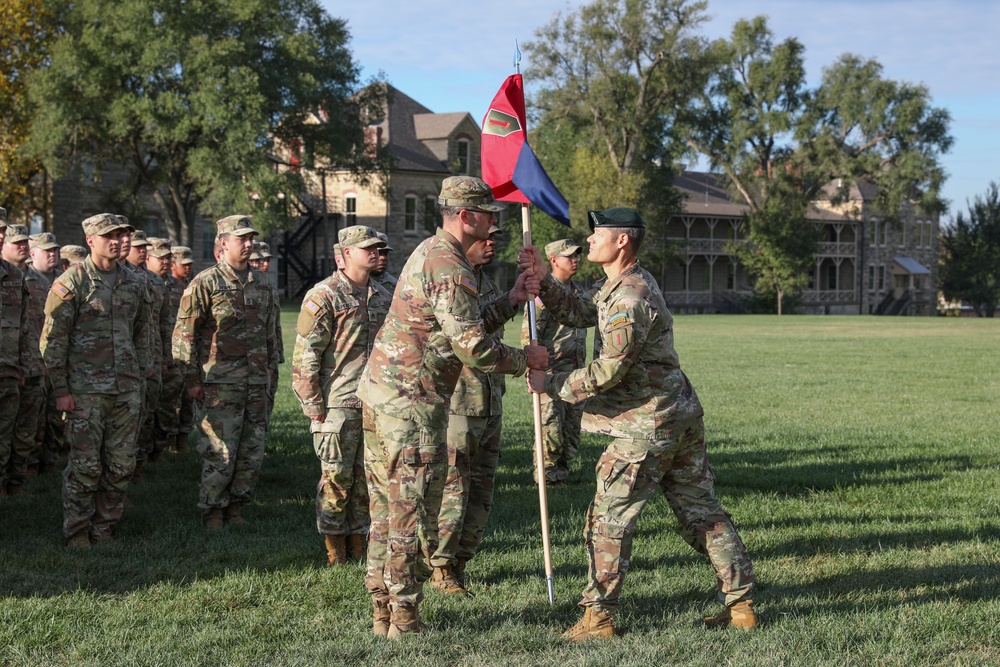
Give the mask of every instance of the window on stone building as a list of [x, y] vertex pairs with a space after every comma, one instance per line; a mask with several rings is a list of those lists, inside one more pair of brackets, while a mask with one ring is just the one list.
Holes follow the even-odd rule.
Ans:
[[923, 289], [923, 276], [913, 276], [913, 287], [918, 290]]
[[351, 194], [345, 195], [344, 202], [344, 206], [345, 226], [353, 226], [357, 224], [357, 200], [355, 195]]
[[868, 277], [868, 289], [872, 291], [875, 287], [875, 266], [869, 266]]
[[435, 233], [437, 226], [437, 208], [436, 206], [437, 198], [433, 196], [426, 196], [424, 200], [423, 223], [426, 230], [431, 233]]
[[827, 290], [837, 290], [837, 265], [829, 265], [827, 271]]
[[882, 290], [885, 289], [886, 267], [881, 265], [878, 269], [878, 290]]
[[901, 223], [897, 225], [895, 230], [897, 238], [897, 243], [899, 247], [905, 246], [906, 238], [906, 228], [905, 224]]
[[42, 216], [38, 214], [34, 214], [30, 219], [29, 224], [29, 234], [36, 234], [40, 233], [44, 231], [44, 220]]
[[147, 237], [167, 237], [166, 228], [161, 225], [160, 217], [153, 215], [148, 215], [145, 219], [144, 225], [142, 229], [146, 232]]
[[459, 139], [456, 146], [457, 150], [458, 172], [460, 174], [469, 174], [470, 143], [467, 139]]
[[416, 231], [417, 209], [417, 197], [414, 195], [406, 195], [404, 203], [404, 231], [411, 232]]
[[210, 220], [204, 220], [202, 227], [202, 260], [209, 262], [214, 262], [214, 246], [216, 234], [216, 225]]

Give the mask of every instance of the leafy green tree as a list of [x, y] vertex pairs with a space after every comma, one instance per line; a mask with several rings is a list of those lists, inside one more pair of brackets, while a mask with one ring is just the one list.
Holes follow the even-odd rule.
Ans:
[[111, 12], [102, 0], [56, 3], [61, 31], [51, 48], [51, 63], [30, 78], [30, 94], [36, 110], [29, 147], [52, 171], [61, 171], [76, 158], [127, 165], [133, 177], [122, 197], [137, 199], [144, 192], [151, 194], [165, 218], [173, 241], [190, 242], [198, 213], [250, 212], [264, 229], [280, 224], [309, 204], [300, 168], [324, 156], [327, 165], [367, 175], [379, 166], [380, 154], [367, 146], [364, 133], [366, 113], [378, 107], [374, 85], [359, 96], [359, 70], [350, 53], [345, 21], [331, 18], [316, 0], [262, 0], [177, 2], [173, 0], [121, 0]]
[[967, 215], [958, 213], [953, 223], [942, 230], [939, 287], [946, 299], [953, 301], [964, 301], [970, 304], [978, 316], [993, 317], [997, 306], [1000, 302], [1000, 189], [995, 182], [991, 182], [984, 196], [977, 196], [969, 206]]

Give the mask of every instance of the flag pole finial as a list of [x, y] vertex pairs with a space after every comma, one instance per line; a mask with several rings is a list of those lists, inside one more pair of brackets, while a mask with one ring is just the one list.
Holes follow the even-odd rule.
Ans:
[[515, 38], [515, 49], [514, 66], [516, 74], [520, 74], [521, 53], [518, 46], [517, 40]]

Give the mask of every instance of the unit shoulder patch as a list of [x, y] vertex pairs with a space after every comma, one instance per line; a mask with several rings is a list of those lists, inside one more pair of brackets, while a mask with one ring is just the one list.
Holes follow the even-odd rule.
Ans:
[[632, 320], [630, 314], [625, 311], [620, 311], [613, 313], [608, 317], [607, 327], [608, 331], [621, 327], [627, 326], [632, 324]]

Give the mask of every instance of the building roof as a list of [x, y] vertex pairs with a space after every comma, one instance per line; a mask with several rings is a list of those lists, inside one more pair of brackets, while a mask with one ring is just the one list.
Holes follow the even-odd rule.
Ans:
[[418, 114], [414, 116], [415, 137], [422, 141], [427, 140], [448, 138], [463, 121], [471, 116], [468, 112]]
[[909, 257], [894, 257], [893, 262], [899, 266], [906, 274], [915, 275], [928, 275], [932, 272], [914, 259]]
[[382, 137], [385, 141], [390, 153], [395, 159], [395, 167], [400, 170], [434, 172], [446, 174], [450, 173], [447, 164], [436, 156], [423, 142], [427, 140], [447, 138], [462, 121], [470, 115], [466, 112], [437, 114], [392, 86], [385, 83], [388, 95], [385, 117], [376, 125], [382, 129]]

